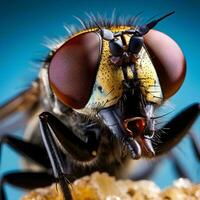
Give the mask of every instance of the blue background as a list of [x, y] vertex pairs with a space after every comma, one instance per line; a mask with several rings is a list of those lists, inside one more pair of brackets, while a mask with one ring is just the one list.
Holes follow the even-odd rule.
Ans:
[[[79, 1], [81, 0], [72, 1], [56, 0], [58, 1], [36, 0], [20, 0], [16, 1], [12, 0], [0, 0], [0, 95], [0, 104], [1, 104], [17, 93], [25, 88], [37, 74], [37, 70], [34, 63], [35, 60], [43, 58], [48, 51], [43, 45], [45, 36], [52, 38], [67, 35], [62, 25], [67, 24], [77, 24], [77, 21], [71, 16], [76, 15], [85, 18], [84, 12], [107, 13], [109, 17], [114, 9], [121, 15], [135, 15], [142, 10], [141, 21], [144, 22], [155, 15], [159, 16], [169, 11], [175, 10], [176, 14], [167, 19], [158, 25], [156, 29], [164, 32], [171, 36], [182, 48], [187, 60], [187, 72], [186, 79], [182, 87], [179, 91], [171, 100], [176, 107], [176, 111], [172, 115], [176, 113], [186, 106], [194, 102], [200, 102], [200, 46], [199, 37], [200, 29], [200, 25], [199, 21], [200, 17], [200, 1], [196, 0], [180, 1], [167, 0], [157, 1], [134, 0], [130, 1], [122, 0], [124, 1]], [[182, 163], [189, 171], [194, 181], [198, 182], [200, 180], [199, 169], [199, 164], [193, 155], [193, 153], [190, 149], [190, 143], [187, 136], [180, 145], [175, 149]], [[165, 159], [159, 167], [154, 179], [162, 188], [170, 184], [174, 178], [177, 178], [175, 173], [169, 160]], [[19, 156], [6, 147], [4, 147], [2, 161], [0, 171], [1, 175], [5, 171], [16, 169], [20, 167]], [[13, 200], [18, 199], [21, 193], [17, 190], [9, 186], [5, 188], [9, 194], [9, 199]], [[198, 134], [200, 126], [200, 119], [193, 127]]]

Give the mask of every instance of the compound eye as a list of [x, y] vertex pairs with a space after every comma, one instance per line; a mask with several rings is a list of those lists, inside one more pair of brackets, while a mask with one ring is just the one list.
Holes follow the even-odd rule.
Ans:
[[167, 99], [177, 92], [184, 80], [186, 71], [186, 64], [184, 56], [180, 48], [176, 43], [174, 40], [173, 40], [168, 36], [163, 33], [162, 33], [158, 31], [152, 30], [144, 37], [144, 41], [150, 55], [152, 61], [154, 65], [157, 72], [163, 93], [164, 99]]
[[124, 51], [123, 45], [121, 40], [117, 39], [114, 39], [110, 41], [109, 44], [110, 51], [112, 55], [113, 56], [118, 57], [123, 56], [121, 55], [125, 52]]
[[90, 97], [93, 87], [95, 80], [101, 53], [102, 40], [99, 34], [95, 32], [87, 32], [78, 35], [70, 39], [63, 44], [56, 52], [53, 56], [51, 61], [49, 65], [49, 79], [52, 90], [60, 101], [66, 105], [71, 107], [75, 109], [80, 109], [84, 107], [88, 101]]

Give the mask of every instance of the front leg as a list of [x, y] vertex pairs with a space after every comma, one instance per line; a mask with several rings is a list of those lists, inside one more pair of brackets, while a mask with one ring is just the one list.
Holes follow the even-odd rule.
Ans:
[[[180, 142], [183, 137], [187, 134], [190, 136], [190, 141], [191, 139], [193, 149], [198, 160], [199, 159], [200, 161], [200, 146], [194, 133], [191, 133], [189, 130], [197, 118], [200, 112], [200, 105], [199, 103], [195, 103], [188, 107], [178, 114], [163, 127], [163, 132], [158, 131], [155, 135], [153, 139], [153, 144], [155, 151], [156, 156], [163, 154], [168, 152]], [[187, 178], [191, 180], [190, 175], [185, 168], [179, 161], [176, 155], [172, 150], [168, 155], [174, 166], [177, 173], [180, 177], [183, 177]]]
[[[155, 152], [156, 155], [160, 155], [165, 153], [169, 151], [179, 143], [183, 137], [189, 133], [189, 130], [197, 118], [200, 112], [200, 105], [199, 103], [195, 103], [188, 107], [178, 114], [163, 127], [164, 132], [157, 131], [152, 139]], [[159, 137], [159, 142], [158, 140]]]
[[55, 178], [59, 181], [65, 200], [71, 200], [72, 198], [68, 185], [68, 181], [65, 175], [65, 167], [66, 163], [63, 161], [60, 150], [57, 145], [59, 145], [63, 151], [67, 151], [75, 160], [84, 161], [88, 161], [95, 158], [95, 154], [92, 152], [97, 151], [98, 147], [98, 140], [95, 139], [95, 137], [88, 137], [88, 141], [84, 142], [69, 130], [61, 121], [51, 114], [47, 112], [43, 112], [45, 113], [40, 114], [40, 127], [43, 141], [49, 157], [54, 174]]

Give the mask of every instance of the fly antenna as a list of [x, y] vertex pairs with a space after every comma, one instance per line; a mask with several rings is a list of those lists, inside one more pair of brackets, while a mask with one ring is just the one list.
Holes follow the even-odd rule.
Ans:
[[146, 25], [149, 29], [151, 29], [157, 25], [157, 23], [158, 23], [169, 16], [175, 13], [175, 11], [173, 11], [157, 19], [152, 21]]
[[175, 11], [173, 11], [157, 19], [153, 20], [147, 24], [140, 26], [136, 29], [138, 30], [136, 31], [139, 36], [142, 36], [149, 32], [149, 30], [150, 30], [156, 26], [160, 21], [171, 15], [175, 13]]

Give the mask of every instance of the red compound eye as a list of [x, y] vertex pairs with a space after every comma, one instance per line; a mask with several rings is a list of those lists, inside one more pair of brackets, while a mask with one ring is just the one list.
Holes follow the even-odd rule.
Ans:
[[50, 63], [49, 68], [49, 78], [51, 87], [53, 91], [59, 100], [66, 105], [71, 107], [77, 109], [83, 108], [89, 100], [93, 87], [100, 58], [102, 45], [102, 41], [100, 35], [95, 32], [87, 32], [76, 36], [70, 39], [61, 46], [57, 51], [53, 57]]
[[180, 48], [176, 43], [174, 40], [173, 40], [168, 36], [163, 33], [162, 33], [158, 31], [153, 30], [149, 31], [144, 38], [145, 40], [145, 44], [150, 54], [153, 63], [157, 72], [163, 93], [164, 97], [164, 99], [167, 99], [177, 92], [177, 91], [180, 87], [181, 86], [185, 76], [186, 70], [186, 64], [184, 56]]

